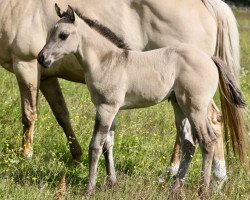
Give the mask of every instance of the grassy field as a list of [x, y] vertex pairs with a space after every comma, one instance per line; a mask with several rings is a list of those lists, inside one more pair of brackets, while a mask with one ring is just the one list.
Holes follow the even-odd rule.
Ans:
[[[67, 169], [67, 188], [66, 199], [81, 199], [87, 181], [88, 163], [87, 156], [88, 146], [92, 132], [94, 120], [94, 108], [91, 102], [86, 86], [61, 80], [62, 89], [66, 98], [74, 129], [83, 148], [82, 165], [76, 168], [71, 166], [71, 158], [63, 131], [56, 122], [44, 98], [40, 96], [39, 108], [34, 137], [34, 157], [28, 161], [19, 157], [22, 137], [22, 129], [20, 113], [20, 99], [16, 81], [14, 76], [2, 69], [0, 73], [0, 151], [0, 199], [17, 200], [44, 200], [53, 199], [62, 175]], [[108, 190], [105, 186], [105, 174], [104, 159], [102, 158], [100, 163], [97, 190], [95, 199], [167, 199], [169, 195], [168, 190], [173, 180], [168, 181], [162, 185], [157, 184], [156, 177], [166, 170], [175, 138], [175, 130], [173, 118], [173, 110], [167, 102], [151, 108], [120, 112], [116, 131], [114, 153], [119, 186], [113, 190]], [[228, 171], [229, 179], [221, 194], [213, 194], [210, 199], [250, 199], [250, 177], [243, 173], [237, 160]], [[241, 84], [249, 106], [250, 99], [250, 13], [236, 12], [241, 35], [242, 71]], [[197, 199], [197, 188], [200, 180], [201, 158], [200, 152], [198, 150], [192, 162], [184, 190], [186, 199]]]

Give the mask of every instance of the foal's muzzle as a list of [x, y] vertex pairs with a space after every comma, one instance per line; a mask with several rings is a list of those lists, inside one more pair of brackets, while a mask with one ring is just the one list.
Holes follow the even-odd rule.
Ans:
[[45, 56], [41, 51], [38, 55], [38, 56], [37, 60], [39, 64], [45, 68], [49, 68], [50, 64], [51, 64], [51, 60], [47, 60], [46, 62]]

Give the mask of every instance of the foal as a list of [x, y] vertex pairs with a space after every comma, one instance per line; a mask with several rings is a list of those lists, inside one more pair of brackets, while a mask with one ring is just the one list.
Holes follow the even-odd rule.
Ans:
[[[219, 81], [225, 87], [221, 87], [225, 96], [221, 96], [232, 103], [235, 110], [237, 106], [244, 106], [240, 91], [236, 87], [232, 78], [218, 59], [213, 58], [193, 47], [185, 44], [146, 52], [140, 52], [130, 51], [122, 41], [107, 28], [81, 15], [69, 6], [67, 12], [62, 12], [56, 4], [57, 15], [61, 18], [56, 24], [47, 43], [39, 54], [38, 59], [39, 63], [45, 67], [50, 67], [52, 63], [67, 54], [74, 53], [82, 66], [84, 71], [86, 83], [91, 95], [92, 101], [96, 108], [96, 119], [93, 135], [89, 148], [89, 159], [90, 165], [87, 191], [92, 194], [95, 188], [98, 162], [99, 158], [102, 153], [104, 147], [108, 176], [108, 180], [111, 184], [115, 184], [116, 180], [114, 168], [112, 151], [113, 141], [112, 137], [109, 133], [113, 120], [119, 109], [126, 109], [153, 106], [167, 99], [172, 95], [175, 95], [177, 103], [184, 119], [186, 116], [190, 121], [192, 132], [192, 137], [199, 142], [203, 157], [202, 172], [202, 184], [207, 191], [210, 181], [211, 167], [216, 137], [207, 119], [207, 111], [209, 103], [212, 99], [216, 91]], [[182, 186], [187, 170], [191, 158], [182, 162], [174, 188], [178, 189]]]

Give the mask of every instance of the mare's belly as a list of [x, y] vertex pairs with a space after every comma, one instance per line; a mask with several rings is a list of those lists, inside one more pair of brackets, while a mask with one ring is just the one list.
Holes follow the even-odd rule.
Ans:
[[61, 59], [56, 62], [48, 69], [46, 69], [42, 68], [42, 78], [45, 79], [51, 77], [57, 77], [62, 78], [69, 81], [77, 82], [81, 83], [85, 83], [84, 70], [84, 66], [81, 66], [77, 60], [74, 55], [68, 55]]

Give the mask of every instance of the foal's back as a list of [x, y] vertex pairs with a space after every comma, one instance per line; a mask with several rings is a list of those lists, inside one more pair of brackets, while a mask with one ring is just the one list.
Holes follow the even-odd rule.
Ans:
[[156, 104], [168, 98], [171, 93], [174, 92], [178, 95], [191, 95], [199, 97], [200, 95], [204, 96], [207, 102], [211, 101], [218, 84], [218, 74], [217, 69], [210, 56], [193, 46], [186, 44], [180, 44], [177, 46], [173, 46], [145, 52], [138, 52], [130, 51], [127, 60], [126, 65], [123, 65], [127, 75], [127, 83], [128, 87], [125, 98], [126, 104], [130, 105], [134, 103], [142, 107]]

